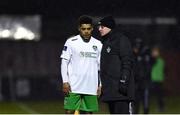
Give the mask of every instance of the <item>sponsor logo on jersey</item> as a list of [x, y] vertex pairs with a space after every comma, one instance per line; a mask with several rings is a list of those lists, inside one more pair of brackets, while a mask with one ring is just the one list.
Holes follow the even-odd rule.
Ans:
[[106, 50], [108, 52], [106, 53], [110, 53], [111, 49], [109, 46], [108, 46]]
[[97, 46], [93, 45], [94, 52], [95, 51], [97, 50]]
[[63, 49], [65, 52], [67, 50], [67, 46], [64, 46]]
[[80, 57], [91, 58], [96, 58], [97, 57], [97, 53], [91, 52], [85, 52], [81, 51], [80, 53]]

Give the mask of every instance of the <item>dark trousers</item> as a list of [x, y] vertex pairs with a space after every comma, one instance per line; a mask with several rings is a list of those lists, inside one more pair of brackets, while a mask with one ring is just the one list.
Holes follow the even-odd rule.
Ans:
[[163, 84], [160, 82], [154, 82], [153, 84], [152, 91], [152, 95], [156, 97], [159, 111], [164, 111], [164, 97]]
[[132, 103], [128, 101], [108, 101], [107, 103], [108, 105], [110, 114], [132, 114]]
[[134, 109], [134, 113], [137, 114], [139, 113], [141, 103], [143, 106], [143, 112], [144, 114], [148, 114], [149, 112], [149, 88], [145, 88], [145, 89], [136, 90], [135, 95]]

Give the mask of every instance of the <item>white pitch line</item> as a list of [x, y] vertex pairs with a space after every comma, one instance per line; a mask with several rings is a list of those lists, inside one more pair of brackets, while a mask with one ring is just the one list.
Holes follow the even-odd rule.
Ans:
[[31, 114], [37, 114], [39, 113], [35, 111], [26, 105], [22, 103], [17, 103], [18, 106], [22, 109], [26, 111]]

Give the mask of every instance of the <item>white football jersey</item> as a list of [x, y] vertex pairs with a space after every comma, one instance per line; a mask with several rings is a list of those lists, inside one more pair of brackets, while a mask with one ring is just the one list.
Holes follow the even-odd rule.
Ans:
[[92, 37], [91, 38], [89, 42], [84, 42], [80, 35], [78, 35], [68, 39], [65, 44], [61, 55], [61, 58], [63, 58], [69, 61], [68, 68], [68, 81], [70, 84], [72, 92], [75, 93], [86, 94], [97, 95], [98, 81], [98, 72], [100, 64], [100, 57], [102, 46], [101, 42], [98, 40]]

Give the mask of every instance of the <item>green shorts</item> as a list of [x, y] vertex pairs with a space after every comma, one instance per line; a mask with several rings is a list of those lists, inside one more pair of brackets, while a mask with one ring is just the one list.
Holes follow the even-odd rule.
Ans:
[[69, 95], [67, 96], [65, 96], [64, 103], [64, 109], [71, 110], [78, 110], [90, 112], [94, 112], [98, 111], [98, 100], [96, 95], [79, 94], [74, 93], [69, 93]]

